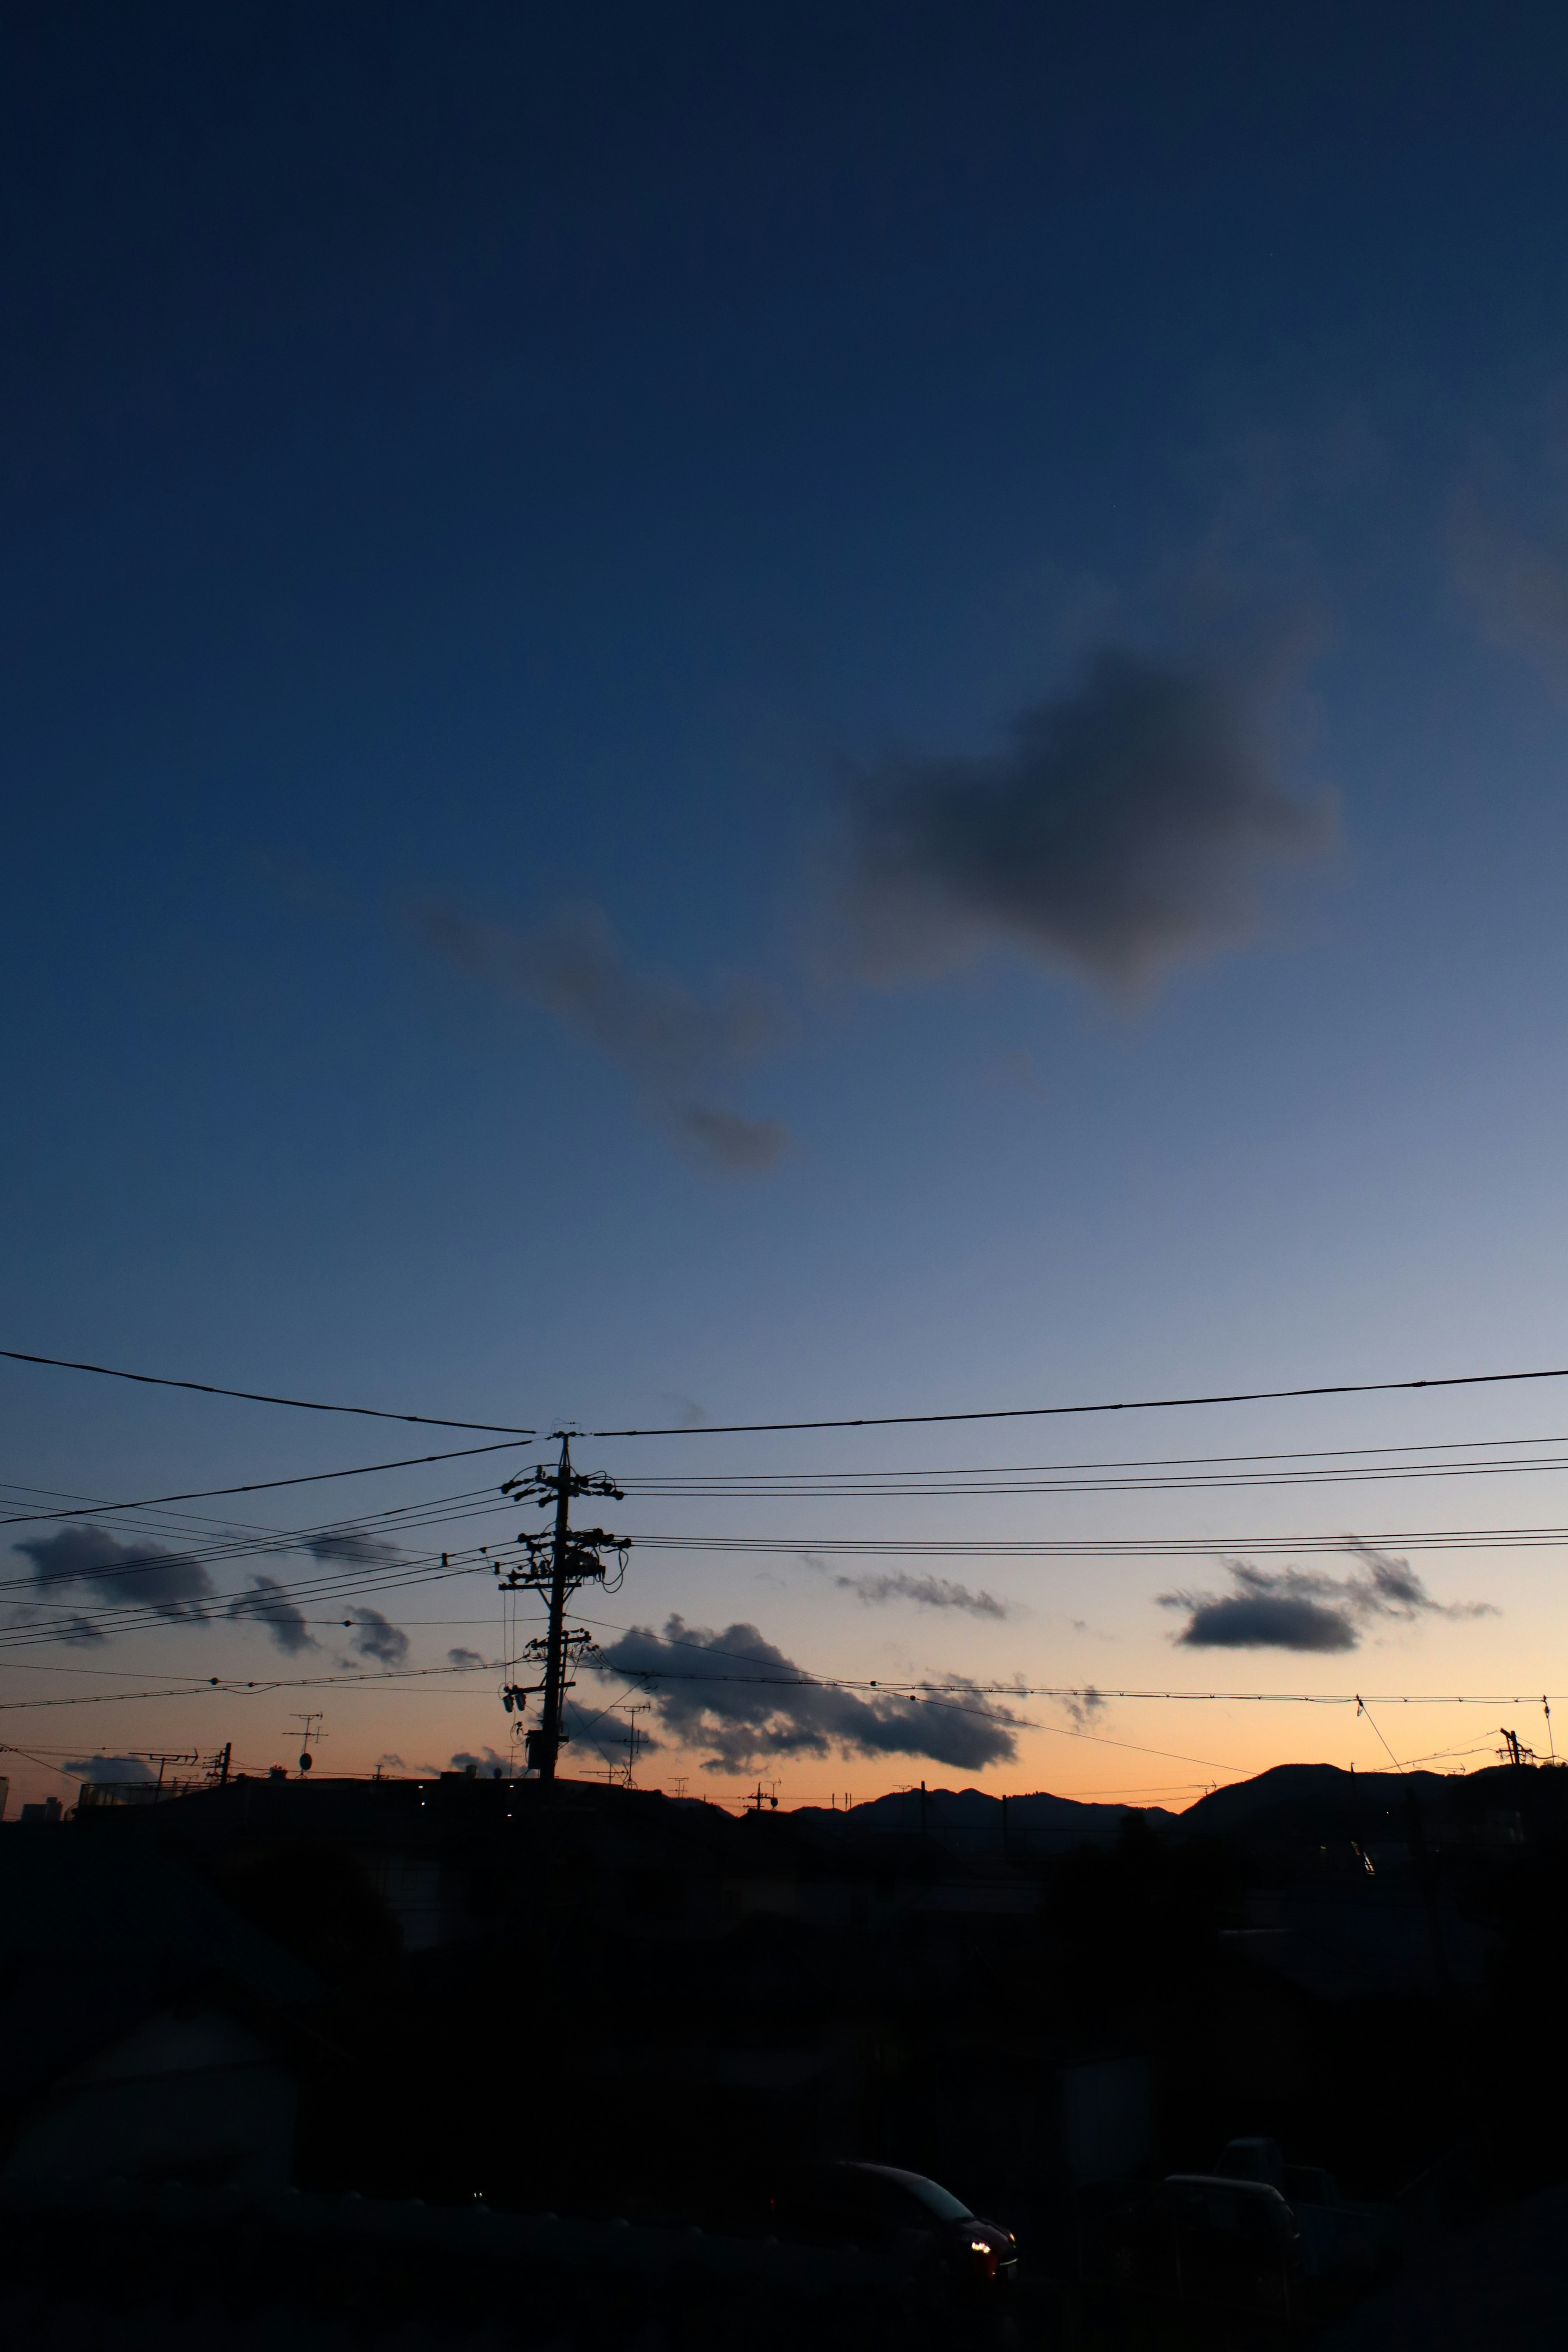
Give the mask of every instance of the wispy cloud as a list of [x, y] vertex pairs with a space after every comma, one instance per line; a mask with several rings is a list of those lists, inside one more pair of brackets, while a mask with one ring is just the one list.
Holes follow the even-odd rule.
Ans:
[[1456, 503], [1449, 531], [1450, 565], [1455, 584], [1472, 611], [1482, 635], [1497, 649], [1531, 662], [1557, 696], [1568, 700], [1568, 547], [1529, 535], [1510, 519], [1483, 506], [1473, 492], [1465, 492]]
[[380, 1612], [368, 1606], [361, 1606], [349, 1611], [348, 1621], [352, 1627], [350, 1648], [356, 1654], [389, 1668], [402, 1665], [409, 1655], [410, 1645], [407, 1635]]
[[662, 1633], [637, 1627], [605, 1650], [594, 1671], [637, 1680], [643, 1675], [661, 1727], [674, 1742], [705, 1757], [704, 1769], [719, 1772], [745, 1771], [778, 1756], [892, 1755], [922, 1756], [960, 1769], [977, 1770], [1015, 1758], [1020, 1718], [973, 1685], [944, 1686], [940, 1696], [905, 1683], [898, 1695], [865, 1696], [816, 1683], [749, 1622], [738, 1622], [718, 1631], [691, 1627], [673, 1614]]
[[759, 990], [740, 984], [706, 1002], [668, 974], [635, 969], [623, 954], [602, 911], [590, 907], [565, 911], [542, 927], [521, 932], [435, 904], [421, 910], [415, 919], [426, 942], [453, 964], [498, 991], [549, 1013], [633, 1079], [640, 1109], [689, 1157], [710, 1171], [740, 1177], [764, 1173], [793, 1148], [788, 1132], [778, 1121], [747, 1117], [713, 1097], [784, 1041], [785, 1025], [778, 1008]]
[[1225, 1594], [1175, 1591], [1157, 1596], [1160, 1606], [1185, 1612], [1188, 1622], [1174, 1638], [1180, 1644], [1198, 1648], [1273, 1648], [1306, 1654], [1340, 1654], [1359, 1648], [1364, 1633], [1383, 1622], [1412, 1623], [1429, 1617], [1474, 1618], [1500, 1613], [1490, 1603], [1478, 1602], [1441, 1603], [1433, 1598], [1409, 1562], [1352, 1538], [1346, 1548], [1359, 1564], [1346, 1578], [1292, 1567], [1275, 1572], [1239, 1559], [1226, 1562], [1233, 1590]]
[[961, 1582], [929, 1574], [914, 1576], [901, 1571], [883, 1574], [838, 1573], [832, 1578], [836, 1588], [852, 1592], [867, 1606], [903, 1601], [942, 1611], [955, 1611], [994, 1620], [1004, 1620], [1011, 1613], [1007, 1605], [984, 1589], [974, 1591]]
[[1268, 746], [1264, 688], [1232, 670], [1157, 660], [1123, 646], [1108, 646], [1091, 659], [1072, 688], [1018, 715], [1005, 747], [989, 752], [890, 757], [863, 778], [850, 803], [847, 866], [840, 899], [860, 974], [879, 985], [941, 976], [1000, 948], [1074, 973], [1121, 997], [1142, 992], [1175, 966], [1247, 940], [1258, 927], [1265, 873], [1321, 856], [1334, 841], [1334, 812], [1326, 798], [1307, 805], [1286, 793]]
[[232, 1600], [226, 1613], [233, 1621], [253, 1620], [264, 1625], [279, 1651], [292, 1655], [317, 1645], [298, 1606], [287, 1595], [287, 1589], [276, 1580], [263, 1573], [251, 1578], [248, 1590]]

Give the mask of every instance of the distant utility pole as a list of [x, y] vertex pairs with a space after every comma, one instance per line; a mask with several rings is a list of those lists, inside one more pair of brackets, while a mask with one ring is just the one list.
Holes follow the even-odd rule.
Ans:
[[603, 1581], [606, 1573], [602, 1554], [614, 1550], [625, 1560], [630, 1540], [596, 1528], [573, 1531], [570, 1523], [570, 1501], [589, 1493], [624, 1500], [622, 1493], [607, 1476], [580, 1474], [572, 1470], [569, 1434], [562, 1433], [559, 1461], [552, 1472], [542, 1464], [531, 1474], [507, 1482], [501, 1491], [523, 1498], [532, 1494], [542, 1508], [554, 1507], [553, 1530], [550, 1536], [520, 1535], [526, 1557], [502, 1580], [502, 1591], [531, 1589], [548, 1594], [547, 1635], [526, 1644], [524, 1654], [542, 1667], [542, 1681], [535, 1685], [507, 1685], [502, 1705], [521, 1709], [532, 1696], [542, 1696], [542, 1720], [524, 1738], [528, 1761], [543, 1781], [553, 1781], [561, 1745], [569, 1737], [562, 1727], [565, 1692], [573, 1685], [568, 1670], [580, 1655], [594, 1654], [586, 1631], [566, 1629], [565, 1613], [568, 1600], [587, 1581]]

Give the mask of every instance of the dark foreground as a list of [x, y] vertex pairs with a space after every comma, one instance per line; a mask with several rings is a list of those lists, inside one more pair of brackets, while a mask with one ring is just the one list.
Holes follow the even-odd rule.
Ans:
[[[1043, 1799], [931, 1796], [844, 1815], [731, 1817], [629, 1790], [497, 1783], [253, 1785], [0, 1833], [0, 2352], [294, 2347], [358, 2352], [503, 2345], [517, 2352], [704, 2352], [708, 2346], [1245, 2347], [1560, 2345], [1568, 2294], [1565, 2040], [1556, 1959], [1568, 1925], [1568, 1773], [1515, 1769], [1451, 1781], [1286, 1768], [1163, 1822]], [[803, 2166], [847, 2158], [931, 2175], [1019, 2244], [1016, 2292], [971, 2299], [936, 2284], [873, 2231], [794, 2242], [774, 2192]]]

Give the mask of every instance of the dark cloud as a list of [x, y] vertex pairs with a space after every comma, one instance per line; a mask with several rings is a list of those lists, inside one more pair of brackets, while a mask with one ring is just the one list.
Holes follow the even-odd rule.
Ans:
[[973, 1591], [963, 1583], [930, 1574], [917, 1576], [900, 1572], [882, 1574], [837, 1574], [832, 1580], [838, 1589], [853, 1591], [863, 1603], [872, 1605], [904, 1600], [939, 1610], [957, 1611], [999, 1621], [1009, 1616], [1008, 1606], [985, 1591]]
[[447, 1664], [454, 1668], [480, 1668], [486, 1664], [480, 1653], [465, 1647], [456, 1646], [447, 1649]]
[[407, 1635], [379, 1612], [366, 1605], [350, 1610], [348, 1622], [353, 1627], [350, 1647], [359, 1656], [371, 1659], [385, 1667], [400, 1666], [406, 1660], [410, 1647]]
[[1191, 1607], [1191, 1619], [1177, 1639], [1186, 1646], [1215, 1648], [1270, 1647], [1303, 1653], [1335, 1653], [1358, 1647], [1360, 1633], [1345, 1611], [1309, 1599], [1282, 1592], [1240, 1593], [1219, 1599], [1185, 1596], [1161, 1596], [1165, 1604]]
[[1334, 835], [1331, 805], [1304, 806], [1282, 790], [1266, 740], [1259, 696], [1234, 678], [1114, 648], [1098, 654], [1073, 689], [1021, 714], [1004, 750], [988, 753], [890, 758], [865, 778], [852, 803], [849, 871], [843, 898], [860, 973], [877, 983], [936, 977], [1001, 946], [1077, 973], [1121, 995], [1150, 985], [1173, 966], [1246, 940], [1257, 927], [1263, 872], [1323, 853]]
[[1471, 607], [1481, 634], [1496, 649], [1531, 662], [1557, 696], [1568, 700], [1568, 549], [1531, 538], [1512, 521], [1487, 510], [1472, 494], [1465, 494], [1457, 504], [1450, 530], [1450, 559], [1455, 584]]
[[487, 1745], [479, 1754], [459, 1750], [449, 1759], [449, 1769], [465, 1771], [470, 1769], [489, 1775], [499, 1772], [504, 1776], [510, 1773], [513, 1769], [511, 1759], [501, 1755]]
[[85, 1759], [68, 1759], [64, 1768], [67, 1772], [93, 1783], [149, 1784], [156, 1778], [145, 1759], [138, 1757], [105, 1755], [100, 1753]]
[[1301, 1653], [1334, 1654], [1357, 1649], [1365, 1631], [1391, 1622], [1414, 1622], [1427, 1617], [1471, 1618], [1500, 1613], [1489, 1603], [1479, 1602], [1439, 1603], [1407, 1561], [1352, 1538], [1345, 1548], [1358, 1564], [1346, 1578], [1291, 1567], [1275, 1572], [1239, 1559], [1226, 1563], [1234, 1589], [1227, 1594], [1173, 1592], [1158, 1596], [1159, 1605], [1186, 1612], [1189, 1621], [1175, 1639], [1183, 1645], [1204, 1648], [1275, 1648]]
[[[41, 1593], [64, 1595], [73, 1588], [86, 1591], [105, 1603], [120, 1606], [146, 1606], [169, 1621], [205, 1621], [205, 1603], [215, 1594], [212, 1580], [202, 1563], [174, 1552], [121, 1542], [117, 1537], [88, 1524], [19, 1542], [15, 1548], [31, 1561], [34, 1584]], [[78, 1614], [67, 1637], [77, 1641], [95, 1638], [98, 1630]]]
[[269, 1576], [258, 1573], [251, 1578], [249, 1589], [231, 1601], [226, 1614], [232, 1620], [253, 1620], [264, 1625], [277, 1648], [289, 1656], [317, 1646], [300, 1609], [287, 1597], [287, 1588]]
[[487, 984], [551, 1014], [634, 1079], [641, 1110], [698, 1163], [728, 1174], [757, 1174], [772, 1167], [792, 1146], [786, 1130], [775, 1121], [748, 1118], [713, 1102], [712, 1095], [784, 1043], [784, 1026], [775, 1007], [758, 991], [736, 985], [717, 1001], [704, 1002], [670, 976], [636, 971], [624, 957], [602, 912], [590, 907], [565, 911], [539, 929], [521, 933], [435, 905], [416, 918], [425, 940], [457, 966]]
[[[705, 1769], [742, 1772], [775, 1757], [893, 1754], [925, 1757], [960, 1769], [974, 1770], [1014, 1759], [1019, 1718], [976, 1689], [912, 1701], [908, 1695], [865, 1696], [816, 1684], [749, 1623], [738, 1622], [718, 1632], [689, 1627], [679, 1615], [670, 1616], [662, 1634], [638, 1627], [605, 1649], [595, 1671], [636, 1679], [645, 1674], [660, 1725], [675, 1743], [706, 1755]], [[702, 1653], [711, 1656], [711, 1671], [704, 1673]]]

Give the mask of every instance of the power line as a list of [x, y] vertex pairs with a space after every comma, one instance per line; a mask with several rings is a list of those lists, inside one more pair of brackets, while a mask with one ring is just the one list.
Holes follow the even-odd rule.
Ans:
[[601, 1430], [587, 1433], [595, 1439], [700, 1436], [948, 1423], [1213, 1406], [1267, 1401], [1292, 1401], [1356, 1394], [1381, 1393], [1568, 1378], [1568, 1368], [1352, 1383], [1346, 1382], [1263, 1391], [1022, 1407], [732, 1424], [707, 1424]]
[[[1323, 1456], [1304, 1454], [1258, 1458], [1299, 1465], [1270, 1470], [1217, 1466], [1189, 1472], [1173, 1464], [1168, 1476], [1111, 1475], [1120, 1471], [1160, 1467], [1154, 1465], [1016, 1465], [958, 1471], [872, 1471], [717, 1475], [710, 1478], [656, 1475], [626, 1478], [625, 1492], [652, 1499], [694, 1498], [793, 1499], [991, 1498], [1052, 1494], [1170, 1493], [1329, 1486], [1559, 1471], [1568, 1467], [1568, 1454], [1519, 1455], [1472, 1461], [1426, 1460], [1335, 1463]], [[1355, 1452], [1425, 1454], [1438, 1448], [1353, 1449]], [[1246, 1456], [1198, 1458], [1214, 1464], [1247, 1462]], [[1563, 1444], [1557, 1439], [1510, 1443]]]
[[1568, 1525], [1518, 1528], [1391, 1530], [1353, 1537], [1351, 1533], [1291, 1536], [1245, 1535], [1183, 1538], [966, 1539], [818, 1537], [805, 1535], [765, 1537], [652, 1534], [633, 1538], [639, 1549], [748, 1554], [797, 1554], [805, 1556], [989, 1559], [1113, 1559], [1197, 1558], [1220, 1559], [1237, 1555], [1270, 1556], [1346, 1552], [1361, 1542], [1375, 1549], [1394, 1547], [1414, 1551], [1528, 1549], [1568, 1545]]
[[[510, 1440], [498, 1444], [337, 1469], [203, 1490], [191, 1490], [130, 1501], [92, 1503], [85, 1507], [94, 1512], [114, 1512], [149, 1509], [197, 1499], [211, 1499], [272, 1490], [310, 1483], [320, 1483], [467, 1458], [512, 1449]], [[67, 1509], [13, 1515], [0, 1519], [0, 1527], [82, 1517], [82, 1505]]]
[[473, 1422], [303, 1399], [264, 1392], [247, 1391], [190, 1380], [172, 1378], [0, 1348], [0, 1358], [26, 1364], [71, 1370], [137, 1383], [189, 1391], [210, 1395], [281, 1406], [532, 1439], [536, 1432], [510, 1425], [477, 1423]]

